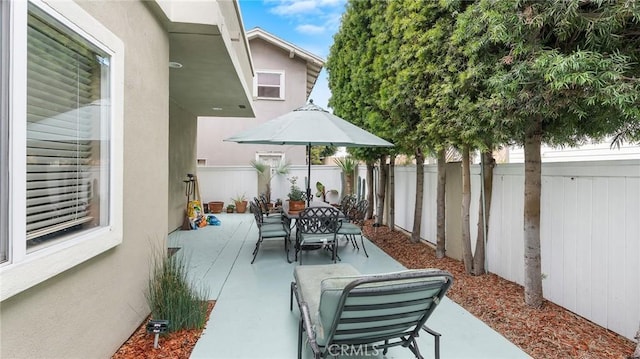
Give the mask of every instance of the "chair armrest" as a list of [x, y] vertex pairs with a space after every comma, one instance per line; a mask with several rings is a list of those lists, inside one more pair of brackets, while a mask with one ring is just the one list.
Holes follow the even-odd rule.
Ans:
[[315, 333], [312, 326], [311, 319], [308, 307], [306, 302], [300, 302], [299, 307], [305, 331], [307, 332], [308, 341], [311, 348], [314, 354], [314, 358], [320, 358], [321, 352], [319, 347], [316, 341]]

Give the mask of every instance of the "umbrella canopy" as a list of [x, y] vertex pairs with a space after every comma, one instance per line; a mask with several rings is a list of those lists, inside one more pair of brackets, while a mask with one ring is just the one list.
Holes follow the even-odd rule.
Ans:
[[255, 144], [305, 145], [310, 146], [326, 145], [353, 147], [389, 147], [394, 145], [358, 127], [316, 105], [312, 101], [306, 105], [255, 127], [241, 132], [224, 140], [233, 142]]
[[343, 119], [332, 114], [311, 102], [307, 105], [275, 118], [255, 127], [241, 132], [224, 140], [225, 141], [249, 144], [296, 145], [307, 145], [308, 180], [307, 185], [307, 200], [310, 201], [310, 146], [377, 147], [391, 147], [393, 144]]

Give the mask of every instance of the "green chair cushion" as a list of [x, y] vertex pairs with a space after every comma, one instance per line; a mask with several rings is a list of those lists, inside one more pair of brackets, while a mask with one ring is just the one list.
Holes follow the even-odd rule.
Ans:
[[352, 223], [347, 222], [343, 222], [337, 233], [343, 235], [358, 235], [362, 233], [360, 227]]
[[[354, 280], [373, 277], [376, 275], [358, 275], [354, 276], [327, 278], [321, 281], [320, 296], [317, 316], [315, 322], [316, 339], [319, 345], [326, 344], [326, 333], [333, 325], [342, 293], [345, 287]], [[417, 291], [408, 291], [412, 286], [416, 286], [426, 281], [440, 282], [444, 279], [439, 277], [431, 278], [415, 278], [394, 280], [381, 283], [368, 283], [357, 286], [371, 293], [378, 291], [393, 289], [405, 290], [405, 292], [382, 297], [373, 295], [362, 297], [349, 297], [344, 305], [356, 305], [379, 304], [383, 299], [385, 303], [392, 302], [398, 302], [434, 296], [440, 292], [440, 287], [433, 289]], [[397, 308], [378, 309], [374, 311], [342, 312], [342, 318], [354, 318], [366, 316], [376, 316], [397, 314], [414, 310], [418, 311], [428, 309], [433, 301], [428, 302]], [[339, 330], [369, 328], [372, 324], [368, 322], [357, 322], [350, 324], [340, 324]], [[383, 320], [377, 321], [375, 325], [381, 327], [401, 323], [408, 318], [400, 319]], [[383, 335], [396, 332], [398, 329], [376, 331], [374, 335]], [[337, 336], [336, 339], [344, 339], [360, 335], [358, 334]], [[422, 272], [426, 270], [407, 270], [396, 273], [400, 274], [415, 271]]]
[[319, 306], [321, 290], [321, 283], [323, 279], [330, 277], [356, 276], [361, 273], [351, 265], [342, 263], [340, 264], [314, 265], [296, 266], [294, 270], [294, 279], [297, 284], [298, 297], [300, 301], [307, 302], [313, 325], [317, 322], [317, 315]]

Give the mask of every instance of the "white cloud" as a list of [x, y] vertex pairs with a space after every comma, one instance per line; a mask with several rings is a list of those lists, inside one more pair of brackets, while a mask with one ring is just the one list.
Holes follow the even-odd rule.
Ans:
[[289, 17], [311, 15], [318, 15], [325, 16], [337, 10], [341, 14], [344, 8], [345, 0], [265, 0], [265, 4], [273, 4], [270, 10], [271, 13], [282, 16]]
[[316, 12], [318, 6], [318, 2], [312, 0], [294, 1], [289, 0], [285, 0], [278, 3], [280, 4], [275, 6], [271, 9], [271, 12], [277, 15], [286, 16], [292, 16], [296, 15], [312, 13]]
[[313, 25], [311, 24], [303, 24], [297, 26], [296, 29], [297, 32], [307, 35], [313, 35], [320, 34], [326, 31], [324, 26]]

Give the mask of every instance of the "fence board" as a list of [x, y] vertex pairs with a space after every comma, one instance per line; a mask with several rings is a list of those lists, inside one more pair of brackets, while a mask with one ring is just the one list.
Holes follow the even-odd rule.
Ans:
[[591, 250], [593, 241], [592, 230], [594, 220], [593, 215], [593, 194], [592, 192], [593, 182], [592, 178], [580, 178], [577, 190], [579, 194], [577, 197], [577, 205], [575, 211], [579, 215], [579, 219], [576, 231], [576, 238], [577, 242], [576, 253], [576, 265], [581, 267], [581, 271], [577, 266], [575, 279], [576, 283], [576, 303], [575, 312], [582, 313], [586, 317], [590, 317], [592, 312], [590, 302], [593, 293], [592, 272], [593, 271], [592, 258], [593, 254]]
[[[607, 179], [603, 178], [593, 178], [593, 195], [594, 193], [593, 218], [595, 219], [592, 223], [592, 252], [591, 283], [592, 288], [601, 288], [607, 281], [608, 256], [607, 235], [608, 200], [606, 200], [608, 191]], [[608, 297], [603, 294], [603, 289], [597, 290], [598, 294], [591, 297], [591, 311], [592, 315], [590, 319], [596, 323], [605, 326], [607, 322], [607, 307]]]

